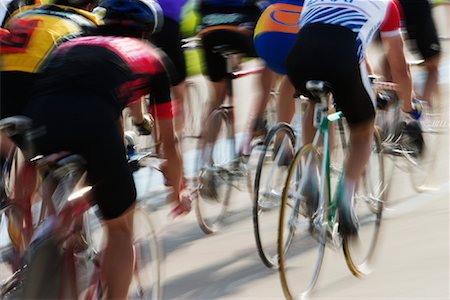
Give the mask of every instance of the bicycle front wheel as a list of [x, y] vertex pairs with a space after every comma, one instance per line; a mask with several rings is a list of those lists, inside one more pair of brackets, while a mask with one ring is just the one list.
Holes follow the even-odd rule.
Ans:
[[357, 277], [361, 277], [370, 273], [373, 260], [379, 235], [383, 208], [387, 187], [384, 178], [384, 159], [383, 150], [380, 137], [376, 130], [373, 138], [371, 155], [354, 196], [355, 206], [354, 208], [359, 222], [358, 238], [344, 238], [343, 243], [343, 249], [346, 262], [351, 272]]
[[277, 247], [276, 243], [277, 235], [276, 229], [281, 201], [282, 187], [286, 179], [287, 170], [292, 160], [294, 150], [295, 140], [294, 133], [289, 124], [283, 123], [279, 123], [270, 130], [265, 140], [261, 150], [255, 175], [253, 213], [253, 218], [254, 232], [256, 244], [260, 258], [267, 267], [272, 268], [278, 267]]
[[[328, 207], [328, 201], [324, 201], [325, 197], [319, 193], [319, 187], [327, 183], [322, 181], [320, 174], [321, 158], [318, 150], [309, 144], [302, 147], [295, 157], [289, 168], [285, 186], [283, 190], [279, 218], [278, 235], [279, 274], [284, 294], [287, 299], [296, 299], [303, 298], [311, 292], [318, 278], [323, 259], [327, 235]], [[316, 181], [312, 181], [314, 177]]]
[[148, 211], [143, 207], [138, 207], [136, 208], [134, 216], [134, 243], [136, 254], [136, 261], [133, 281], [130, 287], [130, 299], [146, 299], [157, 300], [162, 299], [161, 274], [161, 263], [163, 256], [162, 249], [158, 240], [155, 228]]
[[199, 191], [195, 208], [197, 220], [202, 230], [207, 234], [215, 233], [223, 226], [229, 202], [232, 187], [230, 183], [232, 179], [232, 173], [229, 171], [236, 162], [236, 155], [234, 133], [231, 125], [231, 121], [228, 113], [222, 109], [218, 109], [212, 113], [208, 120], [200, 142], [200, 146], [201, 152], [198, 165], [200, 170], [199, 179]]

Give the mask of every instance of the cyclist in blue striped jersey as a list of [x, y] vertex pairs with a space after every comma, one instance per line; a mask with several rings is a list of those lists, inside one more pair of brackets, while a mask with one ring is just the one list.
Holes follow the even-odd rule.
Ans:
[[[345, 235], [355, 235], [359, 226], [353, 211], [353, 193], [370, 155], [371, 147], [371, 138], [374, 132], [375, 96], [370, 85], [365, 62], [365, 50], [376, 32], [380, 31], [393, 78], [399, 87], [398, 93], [403, 105], [403, 110], [416, 118], [421, 117], [412, 101], [412, 83], [409, 69], [403, 51], [403, 42], [400, 32], [400, 18], [396, 3], [392, 0], [305, 0], [299, 22], [300, 28], [297, 39], [288, 56], [286, 64], [289, 78], [298, 91], [309, 98], [314, 98], [305, 87], [307, 80], [323, 80], [332, 84], [335, 103], [345, 115], [350, 128], [350, 146], [343, 179], [342, 190], [338, 192], [339, 218], [339, 231]], [[304, 124], [304, 143], [312, 142], [315, 129], [312, 125], [313, 105], [309, 105]], [[309, 199], [310, 205], [314, 205], [314, 199]]]

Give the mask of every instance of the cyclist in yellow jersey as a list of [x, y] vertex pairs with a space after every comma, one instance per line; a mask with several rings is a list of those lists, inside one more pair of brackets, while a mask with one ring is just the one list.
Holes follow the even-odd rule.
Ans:
[[9, 31], [9, 36], [1, 41], [0, 48], [2, 59], [0, 66], [1, 86], [1, 97], [0, 118], [2, 118], [21, 113], [30, 95], [37, 70], [45, 57], [58, 45], [74, 37], [91, 33], [95, 30], [97, 23], [96, 17], [88, 12], [95, 4], [95, 0], [55, 0], [54, 4], [42, 5], [35, 5], [23, 7], [6, 20], [4, 28]]

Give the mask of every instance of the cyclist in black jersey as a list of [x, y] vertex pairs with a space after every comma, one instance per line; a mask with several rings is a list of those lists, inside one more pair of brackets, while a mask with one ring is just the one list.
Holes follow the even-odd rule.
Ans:
[[[269, 3], [269, 1], [265, 1], [253, 0], [249, 1], [239, 0], [201, 0], [199, 3], [199, 11], [201, 15], [201, 20], [199, 30], [210, 28], [218, 28], [210, 31], [202, 35], [202, 43], [207, 75], [213, 88], [214, 96], [208, 111], [207, 116], [224, 102], [226, 95], [226, 59], [220, 54], [215, 51], [215, 46], [227, 45], [243, 54], [247, 57], [258, 57], [253, 42], [254, 28], [262, 12]], [[256, 90], [259, 98], [255, 108], [250, 112], [252, 113], [248, 127], [250, 135], [246, 140], [242, 150], [243, 154], [249, 154], [249, 145], [251, 138], [262, 133], [265, 129], [263, 121], [263, 115], [268, 102], [273, 80], [276, 75], [266, 66], [261, 73]], [[221, 25], [223, 29], [219, 28]]]
[[[170, 96], [170, 82], [165, 69], [164, 57], [155, 47], [139, 39], [145, 35], [151, 34], [158, 29], [156, 25], [161, 16], [160, 6], [152, 0], [106, 0], [95, 10], [102, 19], [103, 25], [99, 26], [99, 35], [75, 38], [59, 46], [44, 62], [34, 89], [31, 102], [26, 111], [28, 116], [33, 120], [33, 126], [38, 134], [34, 140], [37, 151], [43, 154], [55, 153], [62, 150], [77, 153], [83, 156], [87, 163], [87, 181], [92, 187], [90, 194], [99, 206], [106, 229], [107, 240], [103, 255], [102, 275], [107, 287], [107, 299], [126, 299], [133, 272], [134, 252], [132, 243], [133, 231], [133, 215], [136, 192], [134, 181], [128, 166], [121, 125], [121, 112], [127, 106], [140, 105], [141, 98], [150, 93], [151, 109], [160, 130], [163, 156], [167, 159], [166, 178], [173, 187], [172, 198], [176, 214], [180, 214], [190, 209], [190, 203], [182, 200], [180, 196], [182, 177], [182, 161], [177, 138], [174, 132], [173, 123], [172, 104]], [[144, 121], [144, 114], [134, 114], [134, 124]]]
[[439, 40], [435, 23], [432, 14], [431, 5], [428, 0], [398, 0], [407, 31], [407, 36], [410, 41], [411, 49], [412, 52], [418, 52], [424, 62], [423, 64], [426, 70], [427, 74], [423, 91], [419, 97], [432, 105], [431, 99], [437, 88], [439, 77], [439, 65], [441, 54], [441, 46]]

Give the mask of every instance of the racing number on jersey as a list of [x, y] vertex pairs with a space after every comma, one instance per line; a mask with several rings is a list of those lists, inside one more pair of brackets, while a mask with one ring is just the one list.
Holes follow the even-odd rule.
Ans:
[[36, 19], [25, 20], [21, 19], [13, 19], [8, 25], [9, 34], [2, 35], [2, 39], [0, 41], [0, 53], [21, 53], [26, 51], [28, 45], [32, 35], [35, 30], [39, 24], [40, 20]]

